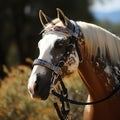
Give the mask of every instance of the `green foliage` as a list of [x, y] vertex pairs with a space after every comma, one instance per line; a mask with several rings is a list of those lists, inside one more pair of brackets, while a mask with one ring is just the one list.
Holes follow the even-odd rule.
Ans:
[[[8, 75], [0, 84], [1, 84], [0, 91], [0, 120], [58, 120], [58, 118], [55, 110], [53, 106], [53, 102], [49, 99], [47, 101], [43, 101], [31, 99], [31, 98], [27, 90], [27, 84], [28, 78], [31, 72], [31, 70], [30, 68], [26, 66], [21, 65], [15, 68], [11, 68], [11, 72]], [[69, 97], [73, 99], [80, 100], [85, 100], [87, 95], [87, 94], [84, 87], [83, 86], [80, 82], [79, 78], [77, 74], [73, 74], [70, 78], [67, 78], [64, 80], [66, 84], [66, 86], [69, 90]], [[79, 107], [75, 105], [71, 105], [71, 111], [72, 117], [76, 120], [81, 120], [82, 118], [83, 111], [83, 107], [79, 106]], [[9, 72], [7, 69], [6, 72]], [[79, 84], [78, 82], [79, 80]]]

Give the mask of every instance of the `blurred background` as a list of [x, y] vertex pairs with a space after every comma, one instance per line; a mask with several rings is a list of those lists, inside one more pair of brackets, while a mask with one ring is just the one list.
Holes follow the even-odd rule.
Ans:
[[27, 64], [26, 62], [26, 58], [30, 58], [33, 59], [38, 56], [37, 44], [39, 40], [42, 37], [38, 34], [42, 29], [41, 23], [39, 22], [39, 18], [38, 14], [40, 9], [44, 11], [46, 14], [52, 18], [56, 18], [56, 7], [61, 8], [64, 12], [69, 18], [74, 20], [78, 20], [95, 23], [100, 22], [96, 24], [103, 24], [103, 27], [107, 27], [106, 28], [114, 33], [119, 34], [120, 12], [120, 1], [118, 0], [83, 0], [85, 1], [79, 0], [74, 0], [76, 1], [68, 0], [34, 0], [10, 0], [6, 2], [5, 0], [0, 0], [0, 75], [2, 78], [2, 65], [6, 65], [7, 67], [19, 65], [17, 64]]
[[[40, 115], [34, 120], [57, 120], [56, 115], [53, 118], [49, 112], [51, 111], [51, 103], [42, 103], [38, 109], [39, 102], [34, 102], [30, 100], [32, 98], [26, 98], [27, 94], [27, 90], [26, 88], [27, 84], [27, 80], [31, 72], [32, 60], [38, 56], [38, 51], [37, 44], [41, 37], [39, 34], [42, 29], [41, 23], [40, 23], [38, 14], [40, 9], [44, 11], [48, 16], [52, 18], [56, 18], [56, 8], [59, 8], [63, 10], [66, 16], [70, 19], [77, 20], [94, 23], [112, 32], [119, 36], [120, 36], [120, 0], [6, 0], [0, 0], [0, 100], [0, 120], [14, 120], [14, 119], [21, 120], [34, 119], [36, 115]], [[81, 82], [78, 86], [78, 88], [81, 87], [80, 96], [78, 99], [86, 100], [87, 92]], [[77, 117], [77, 115], [82, 116], [83, 108], [77, 108], [73, 107], [73, 111], [79, 110], [74, 117], [75, 120], [79, 120], [83, 117]], [[71, 79], [81, 79], [75, 75]], [[71, 91], [74, 91], [69, 84]], [[42, 111], [42, 107], [47, 108]], [[38, 114], [40, 110], [43, 114]], [[45, 116], [49, 113], [48, 117]], [[31, 113], [31, 118], [30, 116]], [[19, 119], [18, 118], [19, 115]]]

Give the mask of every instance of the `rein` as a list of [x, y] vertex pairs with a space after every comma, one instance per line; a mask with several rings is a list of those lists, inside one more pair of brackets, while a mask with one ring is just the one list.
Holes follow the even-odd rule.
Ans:
[[[60, 108], [57, 102], [54, 102], [54, 106], [60, 119], [61, 120], [69, 120], [72, 118], [69, 118], [70, 104], [83, 105], [92, 105], [100, 103], [105, 101], [109, 99], [114, 95], [120, 90], [120, 85], [115, 88], [108, 96], [96, 101], [92, 102], [82, 102], [69, 99], [68, 96], [67, 88], [65, 86], [61, 76], [62, 74], [62, 69], [61, 69], [66, 61], [68, 57], [71, 53], [73, 48], [75, 47], [79, 58], [80, 63], [82, 61], [82, 57], [80, 51], [79, 52], [78, 40], [81, 40], [83, 37], [83, 35], [79, 27], [76, 22], [72, 21], [71, 22], [74, 26], [74, 30], [70, 37], [67, 38], [70, 39], [69, 43], [64, 54], [61, 58], [58, 64], [54, 65], [44, 60], [40, 59], [35, 59], [33, 63], [33, 65], [40, 65], [45, 67], [51, 70], [52, 72], [51, 85], [52, 91], [51, 89], [51, 94], [52, 94], [58, 98], [60, 98], [59, 99], [61, 103], [61, 107]], [[50, 32], [63, 32], [63, 28], [62, 28], [59, 26], [54, 26], [44, 33], [45, 34], [49, 33]], [[57, 86], [59, 87], [59, 92], [56, 92], [54, 89], [56, 79], [57, 80], [61, 83]], [[65, 35], [67, 32], [66, 30], [66, 32]]]
[[[60, 119], [61, 120], [71, 120], [71, 118], [69, 119], [70, 104], [69, 106], [70, 102], [71, 104], [80, 105], [93, 105], [98, 104], [104, 102], [108, 100], [117, 93], [120, 89], [120, 85], [119, 85], [107, 96], [103, 98], [96, 101], [90, 102], [82, 102], [73, 100], [68, 98], [68, 93], [63, 81], [62, 80], [61, 76], [58, 77], [58, 78], [60, 82], [60, 84], [62, 88], [61, 92], [59, 93], [61, 94], [58, 93], [54, 90], [53, 89], [51, 93], [55, 96], [58, 97], [62, 105], [60, 109], [56, 101], [54, 104], [54, 106]], [[67, 110], [64, 104], [66, 103], [67, 105]]]
[[[68, 98], [67, 98], [62, 95], [58, 93], [53, 90], [52, 89], [52, 94], [59, 98], [59, 99], [63, 99], [61, 100], [68, 102], [72, 104], [79, 105], [93, 105], [104, 102], [105, 101], [109, 99], [117, 93], [120, 89], [120, 85], [118, 85], [109, 95], [103, 98], [93, 102], [83, 102], [72, 100]], [[64, 84], [63, 81], [62, 82], [62, 84]], [[61, 82], [61, 79], [59, 79], [60, 80]]]

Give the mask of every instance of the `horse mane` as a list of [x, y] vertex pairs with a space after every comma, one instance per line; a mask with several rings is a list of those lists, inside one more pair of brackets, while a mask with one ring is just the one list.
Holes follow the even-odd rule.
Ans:
[[91, 57], [95, 58], [98, 54], [99, 52], [99, 57], [104, 59], [105, 61], [108, 56], [109, 56], [110, 62], [112, 62], [112, 64], [120, 64], [120, 38], [117, 36], [108, 31], [103, 28], [102, 28], [99, 26], [92, 24], [84, 22], [80, 22], [82, 21], [78, 22], [77, 22], [81, 29], [84, 35], [85, 45], [85, 49], [89, 57]]

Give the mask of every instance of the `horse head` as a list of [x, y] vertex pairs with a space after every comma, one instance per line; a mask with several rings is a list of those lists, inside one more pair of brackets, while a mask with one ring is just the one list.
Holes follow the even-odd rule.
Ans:
[[40, 20], [44, 28], [42, 36], [42, 39], [38, 42], [39, 54], [38, 58], [34, 61], [34, 66], [31, 75], [29, 79], [28, 85], [28, 89], [32, 97], [37, 97], [43, 100], [45, 100], [48, 98], [50, 91], [51, 87], [50, 87], [54, 80], [54, 84], [58, 83], [57, 82], [55, 76], [58, 77], [59, 75], [63, 77], [74, 72], [78, 67], [80, 58], [79, 60], [80, 53], [78, 56], [78, 53], [76, 49], [76, 46], [75, 41], [76, 41], [81, 37], [79, 28], [75, 22], [68, 19], [60, 9], [57, 9], [57, 14], [58, 16], [59, 17], [54, 20], [52, 20], [48, 17], [41, 11], [39, 13]]

